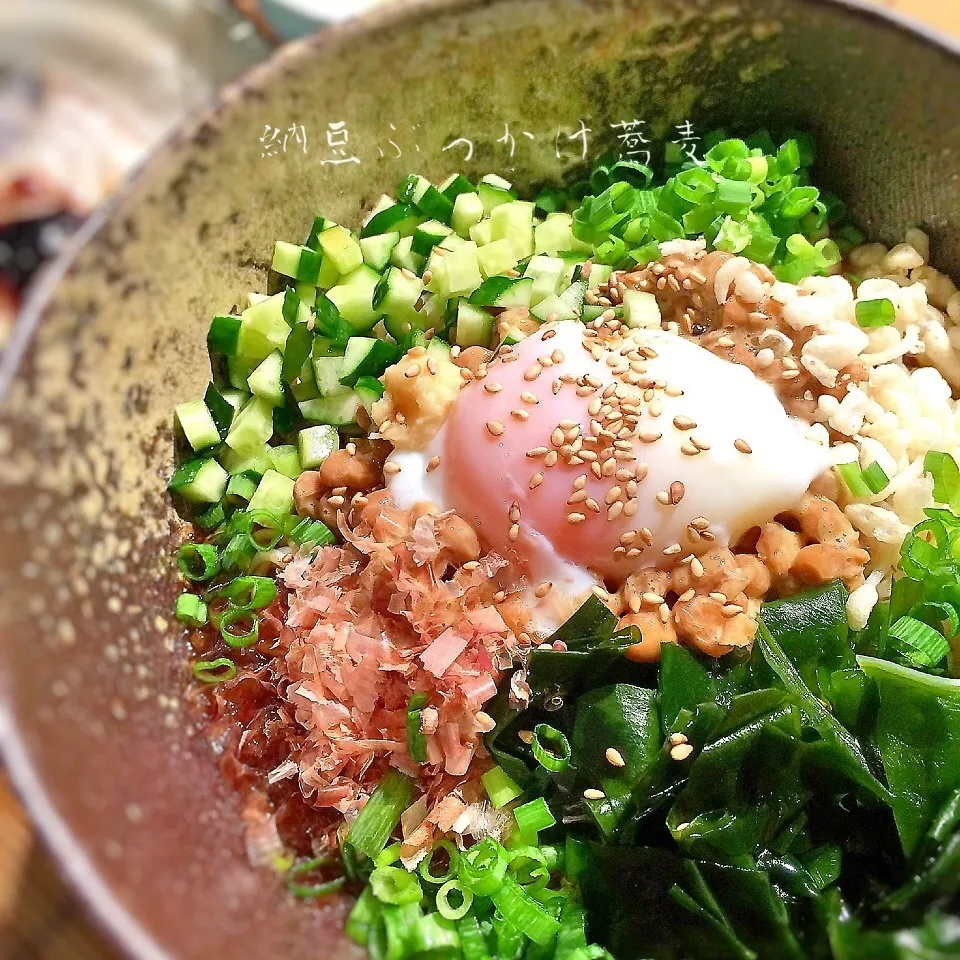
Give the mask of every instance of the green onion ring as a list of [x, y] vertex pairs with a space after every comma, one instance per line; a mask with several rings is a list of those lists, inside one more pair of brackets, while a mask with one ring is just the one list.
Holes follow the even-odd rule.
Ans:
[[543, 767], [549, 771], [555, 773], [563, 772], [569, 767], [572, 749], [567, 737], [560, 731], [548, 724], [538, 724], [534, 730], [534, 736], [531, 746], [536, 761]]

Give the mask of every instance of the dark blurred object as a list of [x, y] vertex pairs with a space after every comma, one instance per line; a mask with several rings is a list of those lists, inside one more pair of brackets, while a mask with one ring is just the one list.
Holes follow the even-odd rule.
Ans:
[[211, 96], [218, 86], [264, 56], [270, 48], [225, 0], [0, 0], [0, 347], [14, 319], [18, 295], [42, 263], [58, 251], [66, 237], [100, 202], [124, 182], [131, 169], [189, 112]]

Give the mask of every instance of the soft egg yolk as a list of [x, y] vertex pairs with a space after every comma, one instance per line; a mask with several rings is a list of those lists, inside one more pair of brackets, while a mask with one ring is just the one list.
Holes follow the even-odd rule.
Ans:
[[558, 558], [616, 584], [638, 568], [667, 565], [718, 544], [730, 544], [747, 531], [795, 505], [813, 480], [831, 464], [828, 450], [804, 437], [801, 425], [787, 415], [774, 390], [745, 367], [721, 359], [693, 342], [658, 329], [607, 336], [576, 321], [547, 324], [490, 363], [485, 377], [463, 388], [428, 453], [440, 459], [430, 480], [434, 501], [473, 522], [489, 547], [517, 561], [531, 577], [548, 577]]

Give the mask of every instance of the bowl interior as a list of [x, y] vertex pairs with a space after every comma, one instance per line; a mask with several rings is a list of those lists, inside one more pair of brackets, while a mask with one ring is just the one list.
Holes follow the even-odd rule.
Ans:
[[169, 555], [179, 529], [163, 495], [171, 464], [171, 412], [175, 403], [198, 394], [208, 378], [203, 337], [210, 317], [265, 286], [274, 238], [301, 238], [319, 211], [349, 225], [411, 170], [436, 180], [458, 169], [472, 176], [495, 170], [527, 189], [571, 170], [618, 142], [619, 124], [642, 119], [651, 141], [675, 139], [677, 125], [810, 130], [820, 140], [822, 177], [851, 202], [855, 218], [868, 235], [894, 242], [913, 223], [931, 231], [937, 263], [947, 270], [960, 267], [960, 100], [960, 65], [953, 54], [878, 18], [813, 0], [747, 0], [739, 4], [650, 0], [589, 4], [575, 0], [465, 0], [390, 8], [286, 51], [227, 95], [215, 114], [170, 145], [87, 232], [91, 235], [44, 306], [31, 311], [41, 322], [7, 397], [0, 435], [4, 543], [0, 559], [0, 727], [8, 764], [67, 871], [125, 947], [141, 956], [205, 960], [212, 954], [263, 960], [317, 952], [332, 959], [352, 951], [337, 934], [345, 903], [306, 910], [288, 898], [278, 880], [247, 865], [236, 803], [220, 781], [214, 755], [180, 698], [188, 675], [186, 646], [169, 612], [179, 585]]

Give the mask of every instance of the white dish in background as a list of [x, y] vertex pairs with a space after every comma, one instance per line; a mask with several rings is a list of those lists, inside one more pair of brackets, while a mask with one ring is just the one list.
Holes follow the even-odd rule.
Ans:
[[285, 39], [291, 39], [313, 32], [325, 25], [342, 22], [362, 13], [385, 0], [261, 0], [260, 6], [263, 16], [267, 19], [278, 35]]

